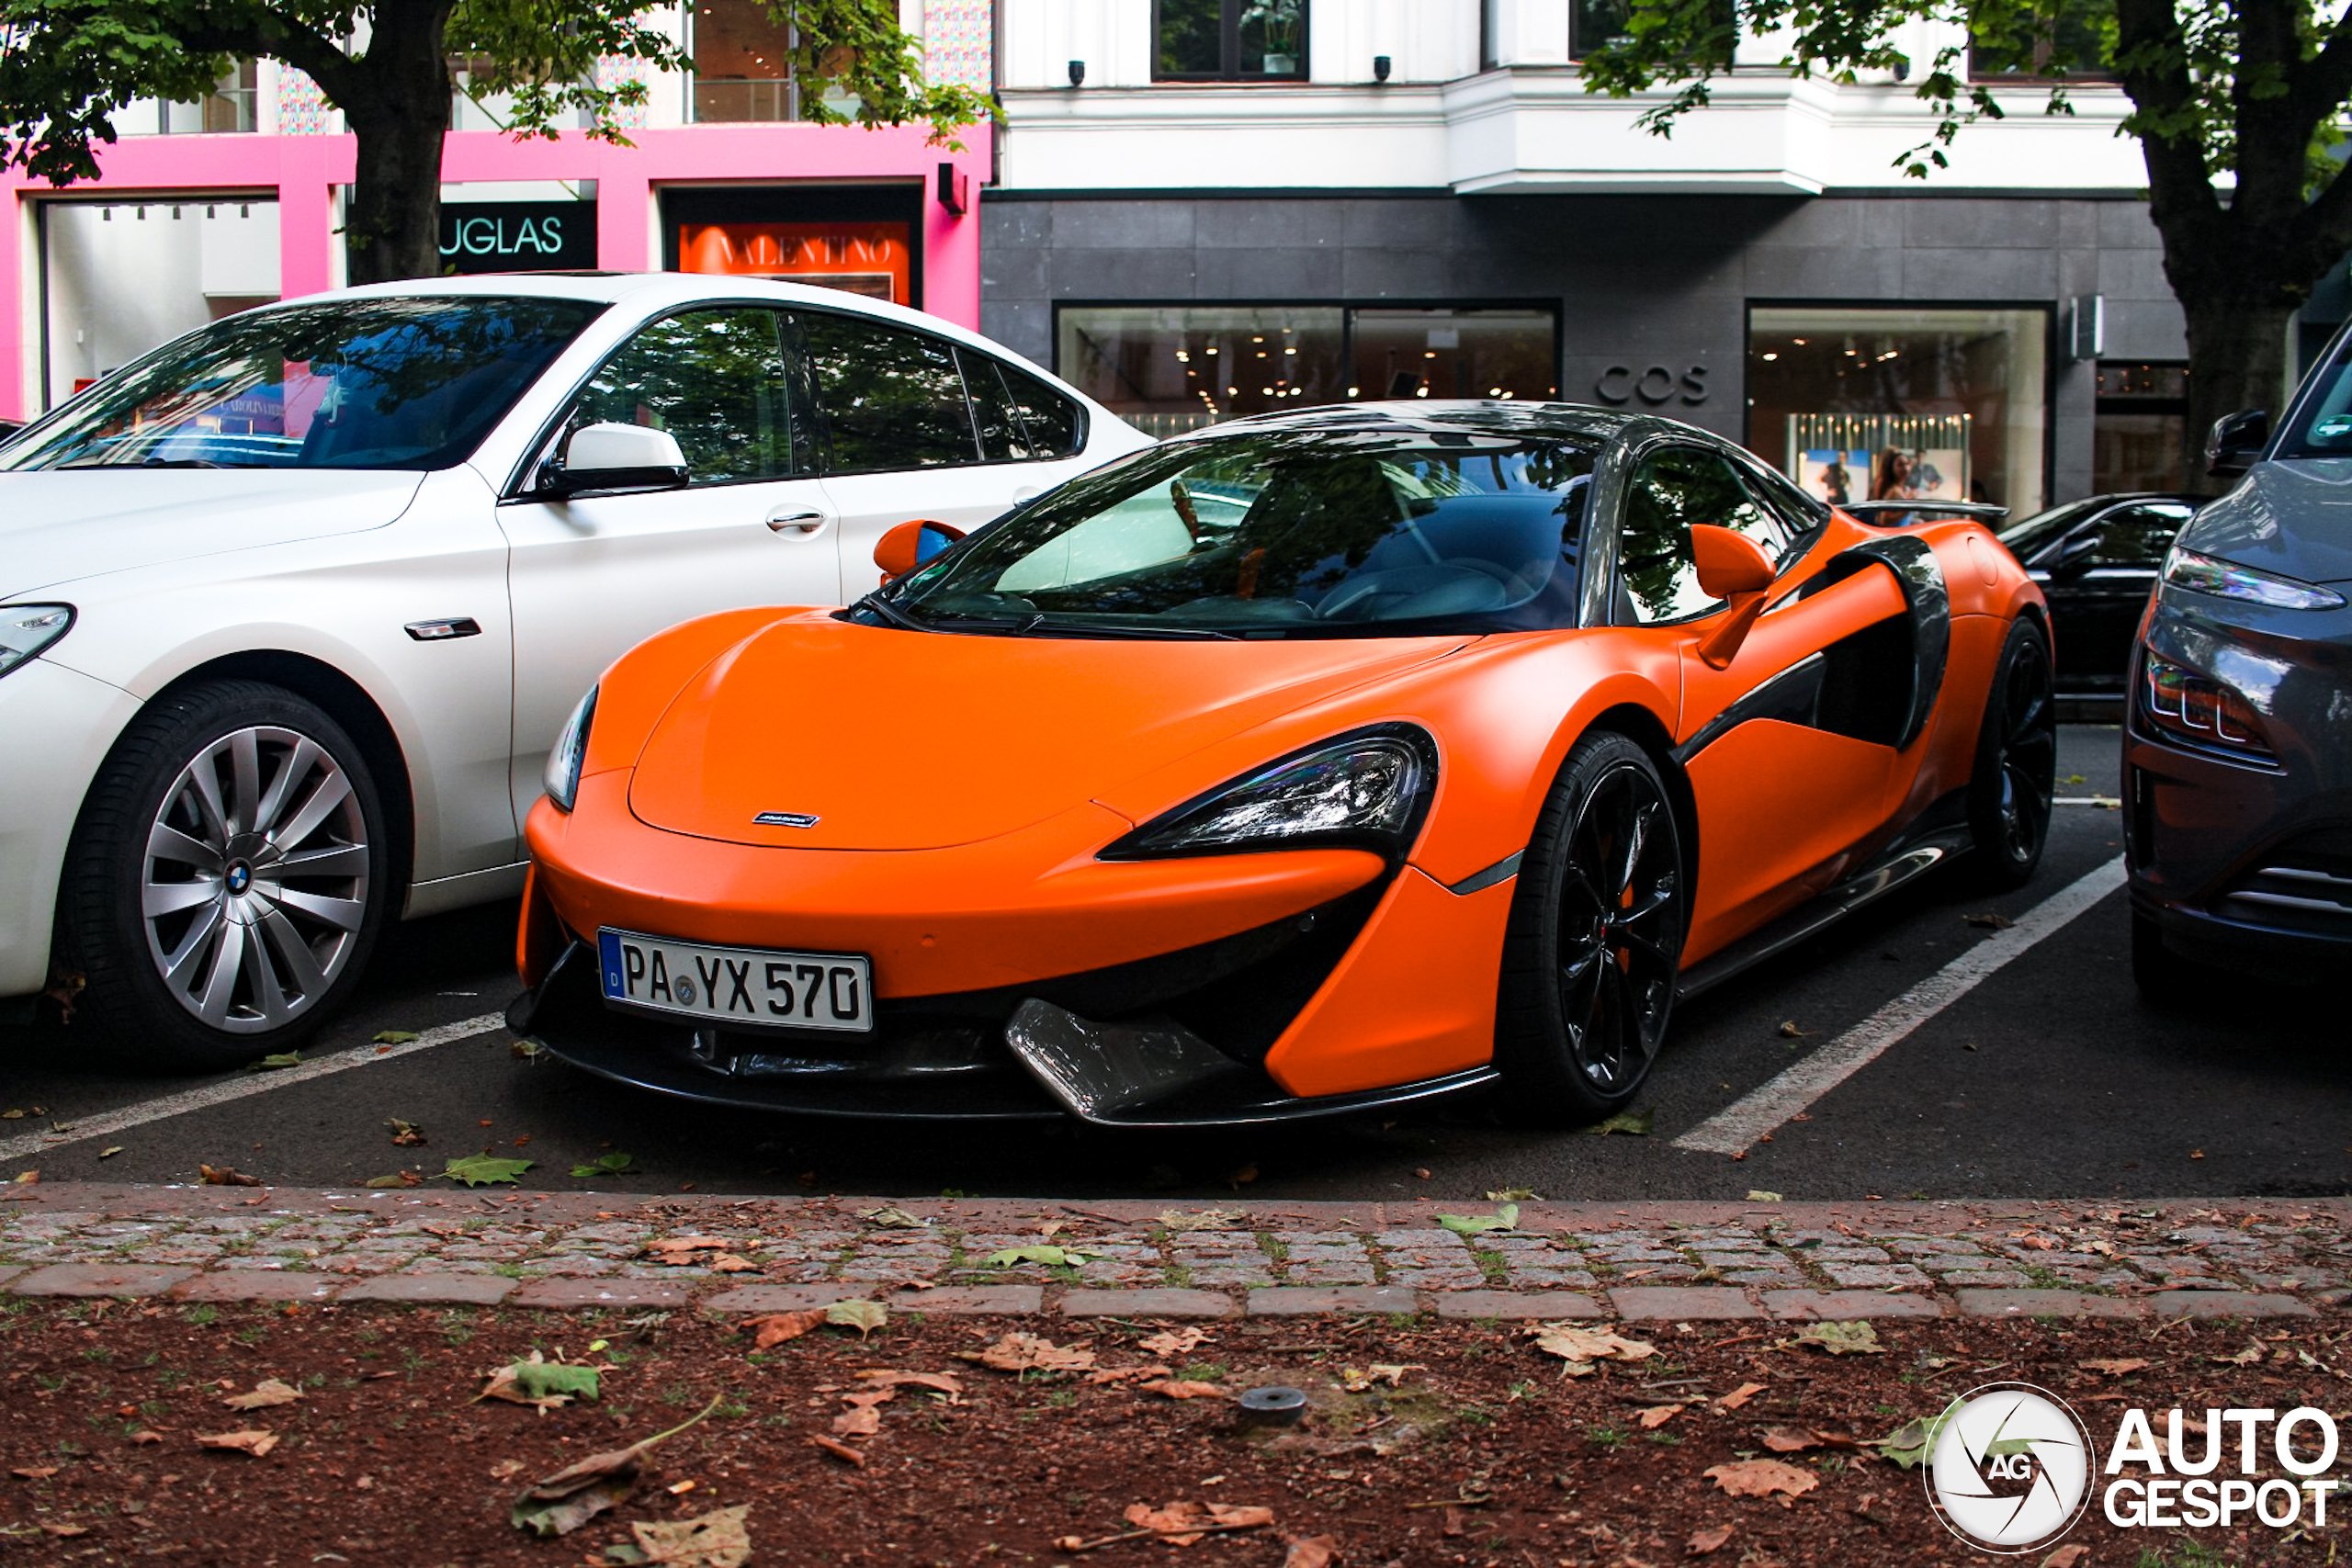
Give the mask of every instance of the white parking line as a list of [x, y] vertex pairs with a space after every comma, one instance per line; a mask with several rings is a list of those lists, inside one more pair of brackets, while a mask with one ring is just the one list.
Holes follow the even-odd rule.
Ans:
[[1674, 1142], [1676, 1147], [1727, 1155], [1747, 1149], [1763, 1134], [1773, 1132], [1991, 976], [2124, 884], [2124, 868], [2120, 857], [2107, 862], [2033, 908], [2011, 926], [1996, 932], [1842, 1034]]
[[253, 1074], [147, 1100], [117, 1111], [76, 1119], [60, 1130], [46, 1130], [0, 1141], [0, 1162], [15, 1161], [76, 1142], [110, 1135], [135, 1127], [258, 1094], [280, 1089], [354, 1068], [391, 1060], [505, 1027], [503, 1013], [491, 1013], [421, 1032], [415, 1041], [390, 1046], [362, 1046], [284, 1069]]

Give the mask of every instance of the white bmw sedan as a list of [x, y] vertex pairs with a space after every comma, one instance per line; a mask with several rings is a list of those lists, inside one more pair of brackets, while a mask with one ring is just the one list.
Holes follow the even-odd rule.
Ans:
[[121, 1054], [161, 1068], [216, 1068], [288, 1048], [348, 993], [384, 923], [514, 894], [524, 883], [519, 830], [568, 710], [622, 650], [680, 619], [747, 604], [843, 604], [877, 585], [871, 552], [887, 529], [919, 517], [967, 529], [1148, 438], [1031, 364], [934, 318], [836, 292], [743, 279], [650, 275], [478, 278], [357, 288], [235, 315], [175, 341], [97, 383], [0, 446], [0, 1018], [79, 976], [79, 1014]]

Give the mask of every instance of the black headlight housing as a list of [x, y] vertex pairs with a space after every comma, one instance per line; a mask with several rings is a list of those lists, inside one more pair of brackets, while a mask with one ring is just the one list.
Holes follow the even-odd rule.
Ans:
[[1115, 861], [1174, 858], [1336, 846], [1364, 848], [1399, 865], [1418, 838], [1435, 792], [1440, 759], [1434, 737], [1417, 725], [1398, 722], [1371, 726], [1317, 742], [1195, 797], [1133, 830], [1099, 852], [1098, 859]]

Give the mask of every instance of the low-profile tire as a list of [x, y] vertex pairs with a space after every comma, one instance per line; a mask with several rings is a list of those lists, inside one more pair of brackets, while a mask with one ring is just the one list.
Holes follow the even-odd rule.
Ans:
[[1623, 735], [1599, 731], [1580, 739], [1564, 765], [1521, 864], [1503, 951], [1495, 1050], [1503, 1114], [1522, 1124], [1568, 1127], [1624, 1110], [1641, 1088], [1662, 1044], [1675, 994], [1679, 953], [1687, 925], [1686, 883], [1676, 813], [1659, 770], [1643, 748]]
[[2037, 872], [2047, 842], [2055, 778], [2056, 734], [2051, 654], [2047, 637], [2033, 621], [2022, 617], [2012, 625], [2005, 641], [1987, 700], [1967, 801], [1969, 828], [1978, 879], [1996, 891], [2025, 886]]
[[228, 679], [163, 695], [125, 730], [93, 786], [67, 851], [57, 927], [62, 956], [85, 976], [75, 1022], [94, 1025], [99, 1051], [115, 1061], [155, 1071], [214, 1071], [290, 1049], [326, 1019], [356, 986], [385, 919], [393, 885], [384, 812], [360, 748], [324, 709], [284, 689], [256, 682]]

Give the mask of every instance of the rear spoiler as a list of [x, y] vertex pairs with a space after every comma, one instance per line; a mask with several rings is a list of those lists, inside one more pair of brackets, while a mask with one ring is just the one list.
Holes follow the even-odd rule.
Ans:
[[1958, 516], [1993, 525], [2007, 518], [2008, 507], [1974, 502], [1924, 500], [1881, 500], [1852, 502], [1839, 508], [1860, 520], [1877, 525], [1894, 525], [1896, 519], [1907, 514]]

